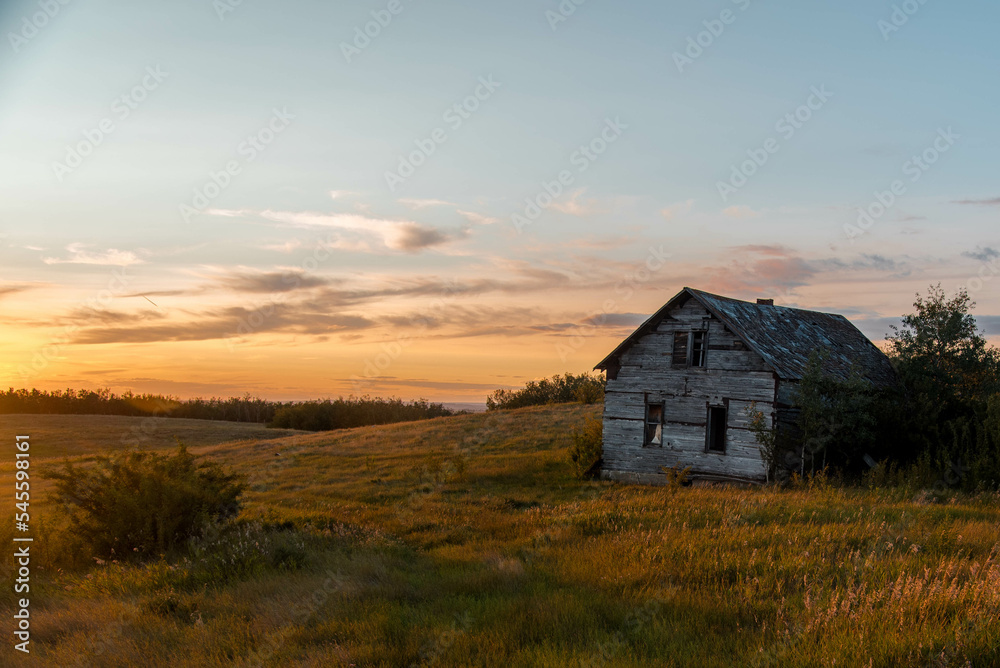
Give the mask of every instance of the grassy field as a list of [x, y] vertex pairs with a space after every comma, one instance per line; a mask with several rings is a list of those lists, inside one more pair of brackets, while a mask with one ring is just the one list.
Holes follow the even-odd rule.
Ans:
[[212, 445], [232, 441], [249, 441], [275, 439], [299, 433], [293, 430], [268, 429], [260, 424], [184, 419], [148, 417], [144, 418], [104, 415], [16, 415], [0, 414], [0, 431], [12, 442], [15, 435], [29, 434], [33, 443], [31, 453], [38, 458], [73, 457], [112, 451], [128, 447], [140, 447], [150, 449], [174, 448], [178, 439], [191, 446]]
[[[290, 435], [279, 440], [213, 443], [211, 438], [191, 450], [247, 474], [250, 486], [239, 532], [210, 537], [195, 546], [195, 557], [143, 565], [109, 563], [58, 572], [59, 516], [40, 486], [31, 509], [47, 528], [37, 543], [32, 597], [32, 664], [50, 666], [480, 666], [1000, 666], [1000, 499], [996, 495], [928, 502], [914, 490], [869, 491], [816, 485], [813, 489], [653, 488], [573, 479], [568, 462], [569, 432], [597, 407], [562, 406], [463, 416], [330, 433]], [[53, 452], [89, 454], [121, 440], [83, 429]], [[32, 417], [32, 442], [43, 452], [44, 417]], [[0, 662], [16, 666], [10, 646], [0, 651]], [[25, 428], [7, 418], [8, 441]], [[4, 456], [3, 480], [10, 485], [12, 457]], [[5, 586], [5, 614], [14, 598]]]

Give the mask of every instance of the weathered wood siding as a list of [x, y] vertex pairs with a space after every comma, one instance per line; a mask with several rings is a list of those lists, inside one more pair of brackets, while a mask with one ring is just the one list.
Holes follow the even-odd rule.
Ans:
[[[765, 415], [771, 416], [775, 409], [776, 382], [774, 374], [761, 357], [743, 346], [741, 341], [692, 298], [671, 312], [654, 331], [647, 333], [622, 355], [617, 376], [607, 382], [604, 412], [604, 475], [611, 478], [648, 482], [663, 481], [662, 466], [692, 467], [692, 473], [699, 476], [764, 480], [765, 469], [753, 434], [748, 429], [747, 408], [753, 401]], [[708, 349], [705, 367], [673, 367], [671, 357], [675, 332], [702, 328], [706, 321], [708, 328]], [[706, 435], [709, 404], [729, 403], [726, 453], [706, 452]], [[661, 401], [666, 405], [662, 446], [644, 446], [646, 403]]]

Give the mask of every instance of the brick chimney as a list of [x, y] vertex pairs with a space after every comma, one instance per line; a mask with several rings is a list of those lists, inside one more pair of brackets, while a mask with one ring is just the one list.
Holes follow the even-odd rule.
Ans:
[[758, 298], [757, 300], [757, 304], [760, 305], [764, 305], [773, 306], [774, 304], [774, 299], [762, 299]]

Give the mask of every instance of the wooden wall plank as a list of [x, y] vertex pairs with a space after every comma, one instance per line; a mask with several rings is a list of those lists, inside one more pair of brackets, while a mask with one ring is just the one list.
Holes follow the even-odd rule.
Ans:
[[[764, 480], [765, 470], [756, 441], [749, 429], [748, 407], [754, 403], [769, 417], [775, 411], [776, 381], [773, 373], [760, 356], [750, 350], [693, 299], [669, 314], [654, 331], [645, 335], [623, 354], [617, 379], [607, 381], [604, 416], [604, 469], [606, 473], [645, 477], [662, 475], [660, 467], [691, 466], [693, 474]], [[674, 367], [671, 358], [674, 333], [708, 325], [708, 349], [705, 368]], [[726, 454], [705, 452], [705, 437], [709, 403], [729, 405]], [[659, 447], [644, 447], [646, 400], [661, 401], [665, 404], [664, 444]]]

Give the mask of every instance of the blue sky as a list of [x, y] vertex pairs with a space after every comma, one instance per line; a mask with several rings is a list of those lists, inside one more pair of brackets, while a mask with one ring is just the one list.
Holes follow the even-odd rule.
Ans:
[[[636, 323], [686, 284], [738, 297], [777, 296], [781, 303], [846, 313], [874, 339], [931, 283], [970, 287], [988, 332], [997, 327], [996, 262], [998, 60], [995, 31], [1000, 6], [984, 2], [780, 2], [572, 3], [544, 2], [469, 3], [409, 0], [349, 3], [137, 3], [131, 2], [6, 2], [0, 10], [0, 78], [0, 217], [5, 256], [0, 305], [7, 312], [9, 357], [0, 366], [12, 384], [99, 384], [188, 394], [253, 390], [287, 397], [349, 393], [367, 363], [403, 339], [405, 349], [363, 387], [373, 392], [455, 399], [476, 398], [487, 388], [557, 372], [587, 370]], [[672, 259], [625, 300], [620, 289], [612, 314], [598, 327], [589, 322], [652, 249], [663, 247]], [[511, 220], [566, 169], [573, 179], [533, 223], [518, 231]], [[906, 188], [865, 233], [851, 240], [844, 230], [898, 179]], [[771, 139], [777, 150], [724, 202], [718, 185]], [[201, 212], [186, 219], [179, 213], [230, 162], [239, 170]], [[106, 118], [114, 127], [71, 173], [55, 167]], [[391, 190], [385, 175], [428, 140], [435, 148], [409, 178]], [[580, 172], [577, 150], [599, 138], [610, 119], [621, 133]], [[343, 54], [376, 12], [392, 18], [359, 53]], [[108, 300], [88, 305], [118, 267], [135, 276]], [[65, 340], [28, 379], [22, 369], [53, 336]], [[239, 334], [239, 319], [269, 303], [281, 311]], [[270, 126], [282, 128], [250, 161], [245, 141]], [[937, 160], [913, 182], [904, 165], [927, 150]], [[457, 127], [448, 110], [481, 91]], [[789, 136], [775, 125], [796, 112], [808, 116]], [[121, 97], [148, 83], [124, 118]], [[36, 32], [26, 27], [46, 5], [53, 14]], [[430, 313], [431, 326], [410, 337], [413, 322]], [[941, 132], [953, 136], [945, 151], [932, 149]], [[191, 365], [180, 371], [168, 361], [180, 354]], [[676, 53], [698, 56], [678, 70]], [[689, 38], [706, 46], [688, 53]], [[307, 261], [318, 247], [325, 260]]]

